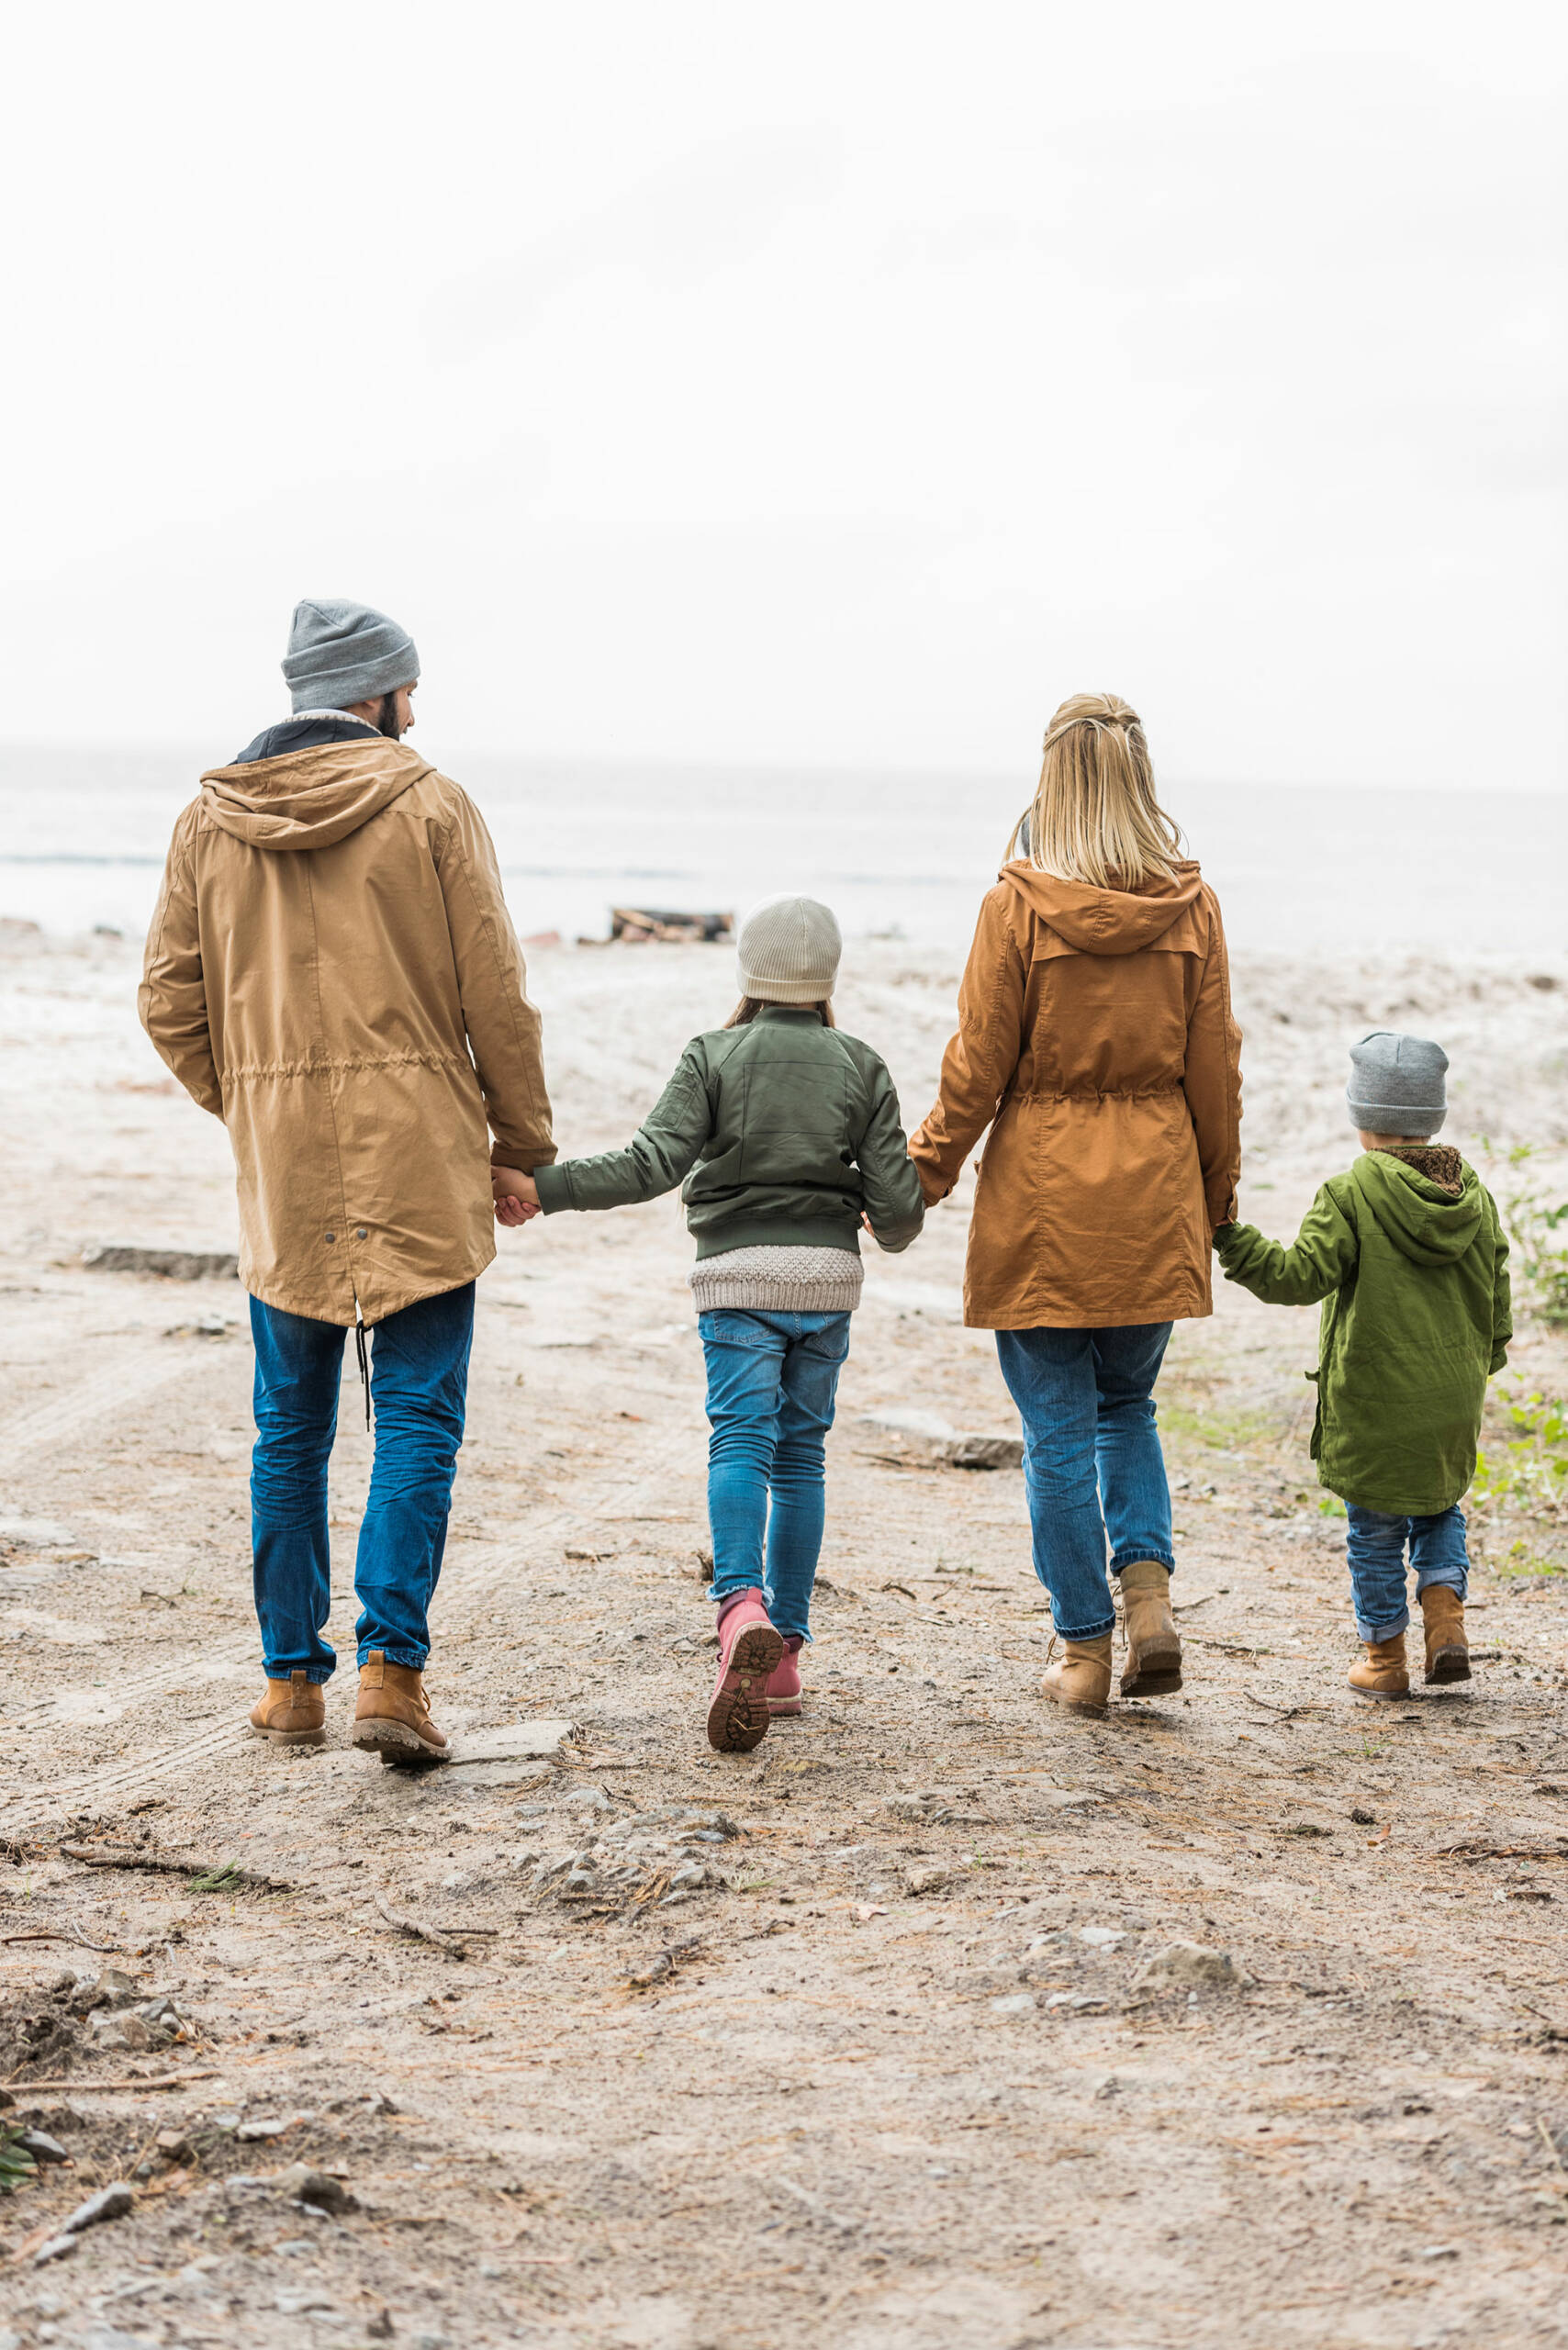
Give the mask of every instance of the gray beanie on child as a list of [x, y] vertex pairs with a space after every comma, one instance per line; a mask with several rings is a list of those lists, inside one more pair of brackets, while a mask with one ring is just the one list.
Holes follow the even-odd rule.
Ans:
[[1445, 1074], [1450, 1062], [1440, 1046], [1429, 1040], [1399, 1032], [1373, 1031], [1351, 1048], [1352, 1072], [1346, 1092], [1351, 1125], [1361, 1130], [1379, 1134], [1428, 1137], [1441, 1129], [1446, 1114]]
[[745, 917], [739, 937], [738, 971], [742, 995], [778, 1003], [813, 1003], [832, 997], [843, 945], [836, 919], [828, 907], [806, 896], [783, 895], [763, 901]]
[[419, 656], [412, 640], [392, 619], [370, 607], [337, 599], [312, 599], [296, 605], [282, 669], [291, 693], [292, 710], [342, 709], [414, 683], [420, 675]]

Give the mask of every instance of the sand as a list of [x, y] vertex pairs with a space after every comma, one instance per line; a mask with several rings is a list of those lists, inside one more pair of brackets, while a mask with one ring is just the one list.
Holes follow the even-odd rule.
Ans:
[[[17, 936], [0, 971], [0, 1091], [7, 1198], [0, 1267], [0, 1630], [7, 1673], [0, 1913], [0, 2078], [70, 2156], [0, 2207], [0, 2340], [90, 2344], [405, 2342], [685, 2350], [788, 2340], [862, 2349], [1568, 2343], [1568, 2031], [1565, 1528], [1549, 1513], [1478, 1512], [1470, 1689], [1357, 1707], [1339, 1519], [1323, 1512], [1305, 1459], [1312, 1322], [1224, 1292], [1215, 1319], [1178, 1329], [1160, 1393], [1177, 1509], [1187, 1685], [1180, 1698], [1064, 1721], [1036, 1696], [1049, 1635], [1016, 1473], [937, 1468], [878, 1420], [915, 1411], [980, 1435], [1014, 1425], [988, 1338], [958, 1318], [969, 1183], [908, 1256], [871, 1263], [830, 1453], [830, 1521], [806, 1714], [744, 1759], [707, 1751], [702, 1382], [674, 1203], [507, 1234], [482, 1289], [470, 1413], [430, 1676], [439, 1716], [479, 1760], [410, 1777], [347, 1748], [350, 1675], [333, 1684], [326, 1751], [284, 1754], [242, 1734], [259, 1677], [246, 1546], [250, 1356], [239, 1287], [84, 1270], [91, 1243], [232, 1247], [227, 1142], [164, 1077], [135, 1025], [128, 948]], [[1548, 1174], [1568, 1167], [1562, 966], [1394, 959], [1327, 968], [1283, 957], [1238, 966], [1248, 1081], [1244, 1211], [1282, 1234], [1347, 1151], [1338, 1100], [1349, 1038], [1384, 1022], [1439, 1035], [1454, 1057], [1456, 1136], [1543, 1146]], [[703, 948], [563, 952], [535, 958], [563, 1145], [622, 1140], [690, 1034], [728, 1009], [729, 957]], [[889, 945], [856, 950], [841, 1015], [887, 1052], [912, 1117], [929, 1099], [957, 973]], [[335, 1470], [340, 1653], [352, 1653], [352, 1537], [368, 1445], [346, 1406]], [[40, 2267], [33, 2252], [95, 2188], [126, 2178], [135, 2205]], [[1516, 1360], [1524, 1386], [1568, 1393], [1568, 1345], [1527, 1324]], [[138, 1855], [233, 1865], [277, 1888], [118, 1864]], [[301, 2205], [297, 2164], [336, 2175], [353, 2209]], [[1177, 1942], [1218, 1953], [1195, 1986], [1150, 1963]], [[495, 1734], [543, 1722], [571, 1729], [534, 1760]], [[129, 2004], [80, 2013], [111, 1965]]]

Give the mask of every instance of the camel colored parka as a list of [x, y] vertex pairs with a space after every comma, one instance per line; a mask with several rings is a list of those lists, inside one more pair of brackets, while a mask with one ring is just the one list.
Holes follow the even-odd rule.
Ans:
[[978, 1174], [964, 1289], [966, 1323], [984, 1328], [1099, 1327], [1204, 1316], [1212, 1311], [1211, 1233], [1235, 1216], [1239, 1158], [1239, 1031], [1231, 1013], [1226, 955], [1217, 901], [1193, 862], [1130, 893], [1061, 881], [1021, 861], [1008, 864], [984, 901], [958, 999], [959, 1026], [946, 1052], [937, 1102], [909, 1144], [928, 1204], [945, 1197], [986, 1127], [992, 1128]]
[[530, 1169], [554, 1157], [537, 1014], [524, 993], [524, 970], [487, 828], [467, 796], [409, 747], [372, 734], [211, 771], [176, 824], [147, 946], [139, 1009], [151, 1042], [194, 1099], [226, 1123], [238, 1170], [241, 1281], [257, 1299], [297, 1315], [341, 1325], [370, 1323], [475, 1279], [494, 1258], [490, 1161]]

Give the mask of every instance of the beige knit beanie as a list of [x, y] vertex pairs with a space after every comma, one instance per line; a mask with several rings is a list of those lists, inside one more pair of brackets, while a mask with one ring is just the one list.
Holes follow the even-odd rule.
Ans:
[[780, 1003], [813, 1003], [832, 997], [843, 945], [838, 924], [830, 908], [808, 897], [780, 894], [755, 907], [744, 921], [739, 937], [738, 971], [743, 996]]

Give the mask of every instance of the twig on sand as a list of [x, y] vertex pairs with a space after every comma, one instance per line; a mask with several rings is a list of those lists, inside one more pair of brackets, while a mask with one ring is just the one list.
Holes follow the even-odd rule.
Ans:
[[43, 2079], [23, 2079], [14, 2076], [5, 2085], [8, 2091], [105, 2091], [157, 2090], [179, 2087], [190, 2082], [217, 2077], [218, 2068], [210, 2067], [160, 2076], [137, 2076], [110, 2079], [100, 2079], [88, 2076], [65, 2076]]
[[57, 1941], [102, 1954], [117, 1955], [138, 1954], [125, 1953], [119, 1946], [104, 1944], [91, 1940], [84, 1935], [59, 1930], [42, 1930], [0, 1936], [0, 1946], [34, 1942]]
[[467, 1955], [465, 1945], [441, 1930], [428, 1926], [403, 1913], [394, 1910], [384, 1896], [375, 1895], [375, 1907], [386, 1922], [396, 1930], [420, 1941], [455, 1959], [462, 1960]]
[[1568, 1841], [1560, 1841], [1547, 1844], [1512, 1844], [1505, 1845], [1472, 1842], [1463, 1842], [1439, 1849], [1439, 1855], [1472, 1862], [1484, 1859], [1517, 1858], [1539, 1861], [1568, 1858]]
[[87, 1866], [154, 1871], [181, 1875], [192, 1880], [192, 1890], [225, 1890], [242, 1887], [273, 1892], [292, 1892], [295, 1888], [292, 1881], [248, 1869], [234, 1861], [216, 1861], [209, 1858], [169, 1856], [142, 1847], [62, 1841], [58, 1848], [62, 1856]]

